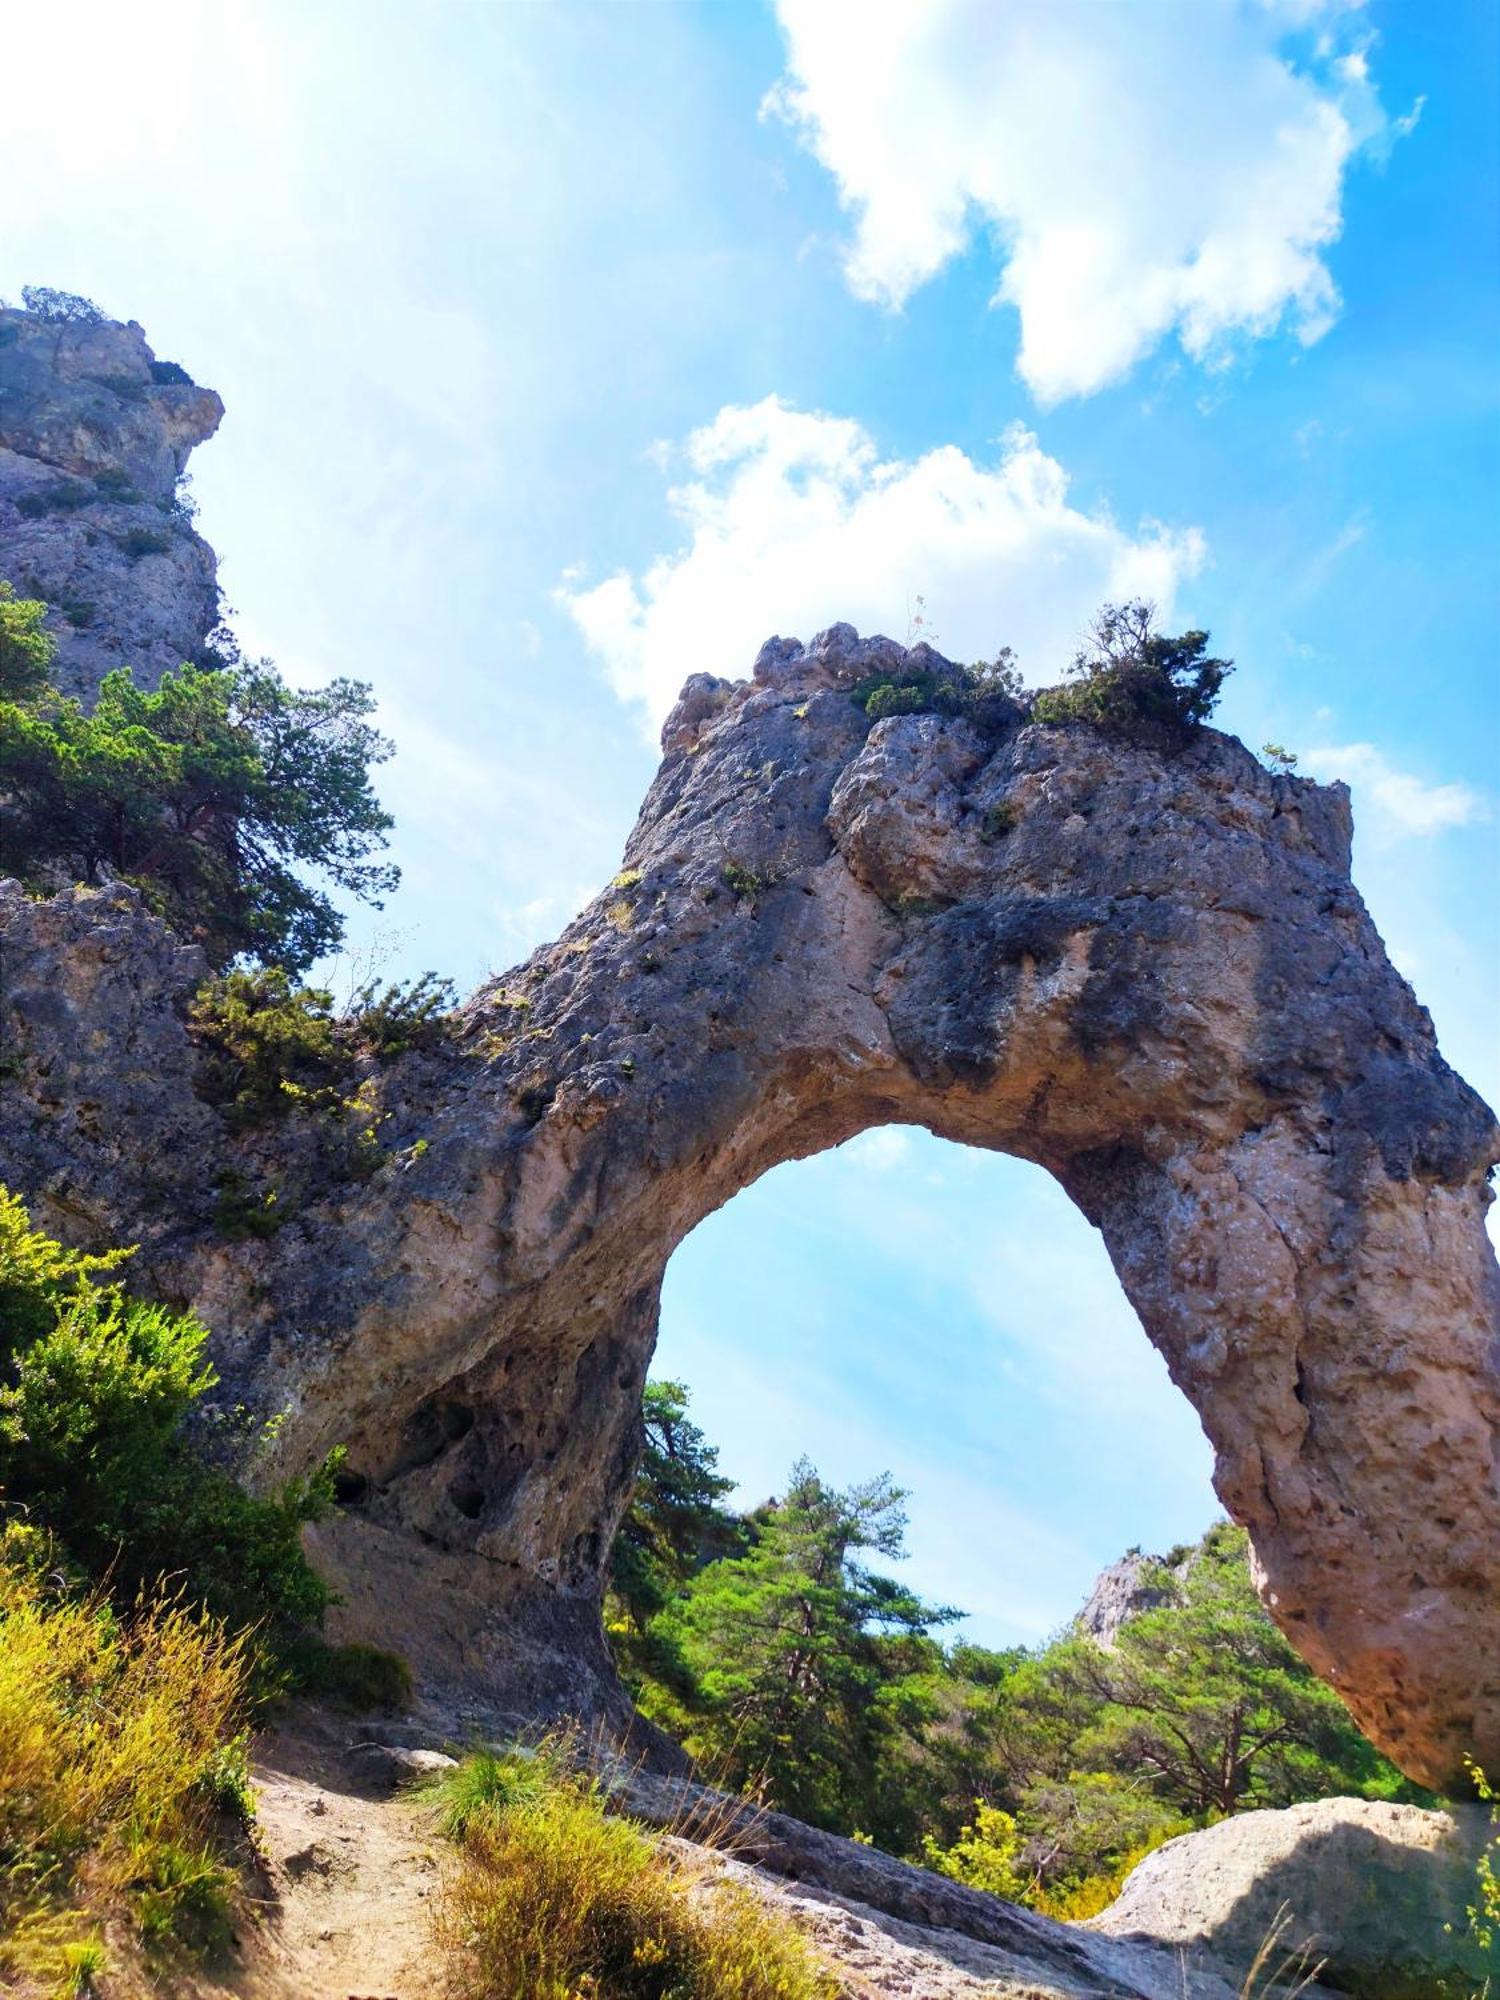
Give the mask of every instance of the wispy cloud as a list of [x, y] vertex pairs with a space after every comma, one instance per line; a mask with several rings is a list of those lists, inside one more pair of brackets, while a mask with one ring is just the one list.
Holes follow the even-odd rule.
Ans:
[[1373, 830], [1380, 838], [1427, 837], [1450, 828], [1465, 826], [1488, 817], [1488, 807], [1481, 795], [1460, 782], [1431, 782], [1397, 766], [1375, 745], [1365, 742], [1317, 747], [1299, 754], [1299, 768], [1319, 780], [1341, 779], [1351, 787], [1357, 821], [1369, 810]]
[[[1246, 4], [1246, 0], [1155, 0], [1143, 7], [1102, 6], [1093, 0], [947, 0], [923, 7], [877, 0], [852, 8], [818, 0], [776, 0], [787, 47], [787, 73], [768, 99], [833, 176], [856, 225], [844, 268], [856, 295], [895, 308], [987, 231], [1001, 266], [996, 298], [1021, 316], [1020, 375], [1043, 402], [1092, 392], [1121, 377], [1173, 330], [1194, 359], [1216, 361], [1236, 337], [1265, 337], [1285, 325], [1305, 344], [1320, 338], [1340, 308], [1325, 254], [1340, 232], [1343, 179], [1351, 156], [1389, 131], [1370, 78], [1369, 37], [1357, 33], [1343, 0]], [[1301, 60], [1288, 51], [1287, 36], [1323, 30]]]

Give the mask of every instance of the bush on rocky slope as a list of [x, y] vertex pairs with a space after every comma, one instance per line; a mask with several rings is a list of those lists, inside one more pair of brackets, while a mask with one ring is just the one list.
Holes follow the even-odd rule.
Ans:
[[1074, 657], [1065, 683], [1037, 694], [1030, 708], [1033, 721], [1048, 723], [1088, 722], [1107, 727], [1152, 722], [1183, 731], [1206, 723], [1217, 702], [1223, 682], [1232, 669], [1231, 661], [1207, 656], [1208, 633], [1195, 629], [1172, 638], [1153, 630], [1153, 607], [1138, 600], [1121, 605], [1105, 604], [1094, 621], [1087, 645]]
[[186, 1598], [240, 1627], [264, 1623], [268, 1641], [320, 1618], [329, 1596], [301, 1551], [299, 1532], [331, 1499], [331, 1472], [257, 1499], [202, 1459], [184, 1436], [183, 1419], [216, 1378], [202, 1356], [207, 1330], [193, 1317], [130, 1298], [117, 1278], [121, 1253], [95, 1259], [68, 1250], [31, 1228], [22, 1202], [0, 1188], [0, 1502], [54, 1533], [70, 1560], [94, 1577], [108, 1578], [117, 1600], [127, 1604], [165, 1575], [177, 1580]]
[[832, 2000], [837, 1990], [795, 1932], [769, 1914], [748, 1890], [723, 1882], [635, 1822], [606, 1812], [604, 1791], [572, 1761], [567, 1744], [553, 1741], [533, 1751], [472, 1755], [441, 1781], [438, 1796], [446, 1828], [461, 1846], [461, 1863], [440, 1904], [438, 1932], [451, 1994], [458, 2000], [730, 2000]]
[[313, 692], [289, 688], [269, 662], [236, 662], [212, 671], [184, 664], [150, 690], [137, 686], [127, 668], [106, 675], [91, 711], [45, 682], [53, 648], [40, 623], [45, 607], [0, 585], [0, 777], [7, 799], [0, 870], [43, 885], [117, 877], [135, 883], [181, 935], [198, 943], [216, 966], [246, 954], [299, 972], [339, 943], [344, 924], [331, 899], [302, 878], [306, 868], [376, 907], [398, 880], [395, 869], [375, 859], [392, 824], [371, 790], [370, 772], [392, 749], [368, 721], [374, 700], [364, 684], [341, 679]]

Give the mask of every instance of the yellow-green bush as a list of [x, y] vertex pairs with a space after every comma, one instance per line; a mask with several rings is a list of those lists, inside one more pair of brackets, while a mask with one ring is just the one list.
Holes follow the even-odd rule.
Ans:
[[143, 1603], [131, 1617], [118, 1617], [101, 1595], [80, 1595], [59, 1584], [46, 1538], [15, 1525], [0, 1534], [0, 1987], [22, 1982], [64, 1993], [84, 1991], [105, 1957], [104, 1934], [123, 1931], [147, 1947], [210, 1945], [225, 1933], [235, 1877], [225, 1852], [225, 1838], [249, 1807], [239, 1730], [246, 1700], [247, 1665], [243, 1644], [211, 1619], [169, 1599]]
[[793, 1928], [775, 1918], [751, 1892], [686, 1863], [660, 1838], [627, 1818], [607, 1814], [603, 1792], [592, 1779], [570, 1767], [565, 1747], [543, 1745], [538, 1752], [468, 1758], [440, 1787], [444, 1824], [461, 1845], [461, 1860], [440, 1902], [436, 1926], [455, 2000], [831, 2000], [837, 1990]]

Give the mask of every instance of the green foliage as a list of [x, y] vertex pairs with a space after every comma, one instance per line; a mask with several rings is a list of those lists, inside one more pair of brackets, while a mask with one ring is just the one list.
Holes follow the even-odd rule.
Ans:
[[[1483, 1952], [1493, 1951], [1500, 1928], [1500, 1845], [1500, 1830], [1496, 1830], [1481, 1852], [1476, 1868], [1476, 1902], [1466, 1908], [1470, 1933]], [[1493, 1828], [1500, 1829], [1500, 1792], [1492, 1785], [1479, 1765], [1471, 1759], [1465, 1759], [1466, 1765], [1479, 1800], [1492, 1805], [1491, 1822]]]
[[176, 362], [165, 360], [153, 360], [150, 365], [151, 381], [158, 386], [195, 386], [193, 379], [186, 369]]
[[80, 295], [46, 286], [24, 286], [21, 293], [24, 309], [39, 320], [53, 324], [80, 325], [97, 325], [105, 322], [106, 316], [92, 301]]
[[148, 555], [166, 554], [172, 546], [172, 536], [162, 531], [139, 527], [130, 528], [120, 539], [119, 544], [122, 551], [132, 563]]
[[976, 1798], [974, 1822], [963, 1826], [957, 1839], [945, 1849], [929, 1834], [922, 1839], [922, 1859], [926, 1866], [964, 1884], [1013, 1901], [1022, 1901], [1032, 1883], [1020, 1864], [1021, 1835], [1014, 1816]]
[[764, 878], [736, 861], [730, 860], [725, 863], [721, 870], [721, 881], [739, 899], [752, 901], [768, 884]]
[[414, 1680], [407, 1662], [397, 1654], [363, 1642], [331, 1644], [314, 1631], [303, 1631], [285, 1639], [278, 1649], [278, 1662], [288, 1686], [351, 1713], [399, 1713], [410, 1706]]
[[1043, 723], [1089, 722], [1105, 728], [1147, 722], [1182, 730], [1202, 725], [1211, 715], [1231, 662], [1207, 656], [1208, 633], [1196, 629], [1171, 638], [1154, 631], [1152, 606], [1140, 601], [1104, 606], [1093, 625], [1089, 644], [1076, 655], [1063, 685], [1038, 693], [1031, 706], [1031, 720]]
[[933, 1631], [955, 1614], [927, 1606], [866, 1561], [902, 1552], [901, 1495], [884, 1479], [840, 1495], [801, 1464], [784, 1499], [742, 1518], [728, 1512], [715, 1449], [687, 1419], [683, 1385], [661, 1382], [646, 1391], [647, 1451], [615, 1554], [608, 1633], [644, 1712], [680, 1739], [716, 1779], [819, 1825], [868, 1838], [957, 1878], [1070, 1920], [1098, 1913], [1139, 1859], [1164, 1840], [1233, 1811], [1337, 1793], [1429, 1802], [1374, 1750], [1270, 1621], [1252, 1589], [1244, 1534], [1222, 1524], [1153, 1575], [1168, 1601], [1125, 1625], [1110, 1653], [1072, 1632], [1035, 1651], [940, 1645]]
[[[998, 730], [1020, 719], [1021, 684], [1011, 648], [1002, 648], [993, 661], [958, 667], [924, 648], [889, 674], [866, 679], [851, 690], [852, 697], [874, 723], [895, 715], [930, 713], [965, 717], [982, 730]], [[920, 658], [933, 662], [932, 666], [912, 663]]]
[[[924, 1679], [940, 1665], [940, 1651], [929, 1632], [958, 1614], [923, 1602], [897, 1582], [866, 1567], [866, 1551], [894, 1559], [904, 1552], [903, 1494], [884, 1476], [842, 1493], [826, 1485], [805, 1461], [795, 1467], [786, 1496], [754, 1517], [751, 1549], [703, 1567], [651, 1628], [681, 1661], [694, 1691], [683, 1740], [723, 1780], [811, 1823], [837, 1829], [858, 1826], [888, 1846], [913, 1838], [899, 1786], [886, 1782], [886, 1768], [902, 1738], [918, 1733], [932, 1712]], [[673, 1720], [669, 1702], [657, 1719]]]
[[994, 841], [1002, 838], [1019, 824], [1021, 816], [1019, 807], [1011, 800], [1001, 800], [985, 808], [980, 817], [980, 834], [985, 841]]
[[447, 1018], [457, 1002], [457, 990], [451, 981], [427, 971], [411, 981], [391, 983], [380, 989], [373, 981], [358, 990], [350, 1005], [349, 1021], [353, 1039], [362, 1051], [382, 1061], [390, 1061], [413, 1050], [430, 1050], [442, 1043]]
[[98, 1255], [76, 1251], [32, 1229], [23, 1202], [0, 1185], [0, 1369], [6, 1366], [17, 1351], [44, 1336], [74, 1302], [109, 1281], [133, 1251], [119, 1248]]
[[1273, 774], [1279, 776], [1289, 776], [1294, 773], [1298, 760], [1297, 756], [1279, 744], [1267, 741], [1262, 747], [1262, 756]]
[[107, 501], [120, 504], [138, 504], [142, 496], [125, 471], [116, 467], [107, 467], [93, 475], [93, 484], [98, 496]]
[[250, 1185], [239, 1171], [225, 1168], [215, 1178], [214, 1223], [220, 1233], [230, 1241], [268, 1240], [278, 1232], [291, 1213], [278, 1187]]
[[351, 1052], [340, 1038], [329, 991], [295, 986], [283, 967], [271, 966], [250, 970], [236, 969], [206, 983], [193, 998], [189, 1014], [190, 1027], [201, 1049], [196, 1086], [203, 1099], [221, 1108], [234, 1128], [246, 1129], [297, 1108], [317, 1112], [342, 1111], [354, 1064]]
[[673, 1381], [654, 1381], [647, 1384], [643, 1399], [643, 1451], [632, 1499], [618, 1531], [611, 1558], [611, 1584], [614, 1601], [637, 1635], [644, 1634], [647, 1624], [707, 1562], [742, 1549], [747, 1536], [743, 1527], [721, 1504], [734, 1483], [717, 1472], [718, 1451], [686, 1413], [690, 1396], [684, 1384]]
[[10, 583], [0, 580], [0, 703], [24, 703], [33, 701], [44, 692], [56, 646], [43, 628], [47, 607], [41, 600], [19, 598]]
[[1336, 1695], [1308, 1667], [1266, 1615], [1251, 1584], [1245, 1534], [1225, 1524], [1206, 1535], [1171, 1603], [1127, 1622], [1109, 1653], [1083, 1639], [1054, 1648], [1044, 1669], [1064, 1697], [1080, 1696], [1090, 1716], [1072, 1751], [1079, 1763], [1144, 1778], [1173, 1809], [1196, 1818], [1346, 1792], [1376, 1797], [1407, 1793], [1401, 1776], [1363, 1738]]
[[566, 1766], [555, 1743], [546, 1742], [534, 1748], [514, 1744], [501, 1749], [478, 1748], [462, 1759], [452, 1770], [444, 1771], [428, 1789], [437, 1806], [441, 1829], [449, 1839], [461, 1840], [477, 1818], [535, 1806], [564, 1773]]
[[55, 1535], [68, 1557], [89, 1575], [105, 1578], [123, 1603], [169, 1576], [187, 1596], [237, 1629], [270, 1621], [270, 1638], [320, 1618], [329, 1596], [300, 1549], [300, 1528], [330, 1505], [335, 1459], [312, 1479], [292, 1481], [270, 1497], [253, 1497], [191, 1448], [182, 1428], [190, 1410], [217, 1378], [202, 1354], [207, 1332], [194, 1317], [128, 1297], [112, 1276], [118, 1258], [82, 1259], [31, 1229], [20, 1202], [0, 1190], [0, 1321], [6, 1343], [0, 1362], [0, 1499]]
[[442, 1895], [437, 1926], [448, 1990], [459, 2000], [737, 2000], [832, 2000], [837, 1989], [790, 1926], [774, 1918], [750, 1892], [715, 1878], [711, 1863], [695, 1868], [644, 1827], [609, 1812], [601, 1787], [574, 1764], [566, 1746], [544, 1744], [532, 1752], [480, 1753], [446, 1776], [439, 1790], [444, 1823], [461, 1848], [461, 1864]]
[[31, 489], [18, 496], [15, 503], [17, 513], [24, 519], [40, 519], [52, 514], [77, 511], [90, 504], [95, 497], [89, 487], [78, 481], [64, 479]]
[[[367, 687], [344, 679], [312, 692], [290, 689], [269, 663], [236, 663], [212, 671], [184, 665], [148, 693], [123, 669], [106, 676], [91, 714], [42, 685], [30, 669], [22, 687], [0, 679], [0, 774], [9, 804], [0, 846], [0, 868], [30, 879], [62, 873], [88, 883], [113, 875], [135, 883], [180, 932], [198, 942], [217, 967], [243, 954], [299, 971], [339, 942], [343, 922], [329, 897], [303, 880], [297, 870], [315, 867], [334, 885], [376, 905], [396, 881], [396, 870], [373, 859], [392, 823], [373, 796], [369, 773], [391, 750], [368, 720], [374, 703]], [[23, 655], [34, 662], [39, 616], [27, 601], [10, 598], [4, 632], [19, 626]]]

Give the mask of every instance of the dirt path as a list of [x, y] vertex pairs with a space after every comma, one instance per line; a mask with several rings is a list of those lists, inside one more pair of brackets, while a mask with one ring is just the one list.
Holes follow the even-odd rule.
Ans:
[[361, 1751], [348, 1723], [331, 1726], [312, 1716], [300, 1716], [258, 1740], [254, 1762], [259, 1837], [266, 1861], [256, 1921], [244, 1927], [238, 1965], [191, 1989], [193, 2000], [436, 2000], [442, 1988], [428, 1927], [443, 1848], [426, 1806], [398, 1787], [399, 1771], [377, 1753]]

